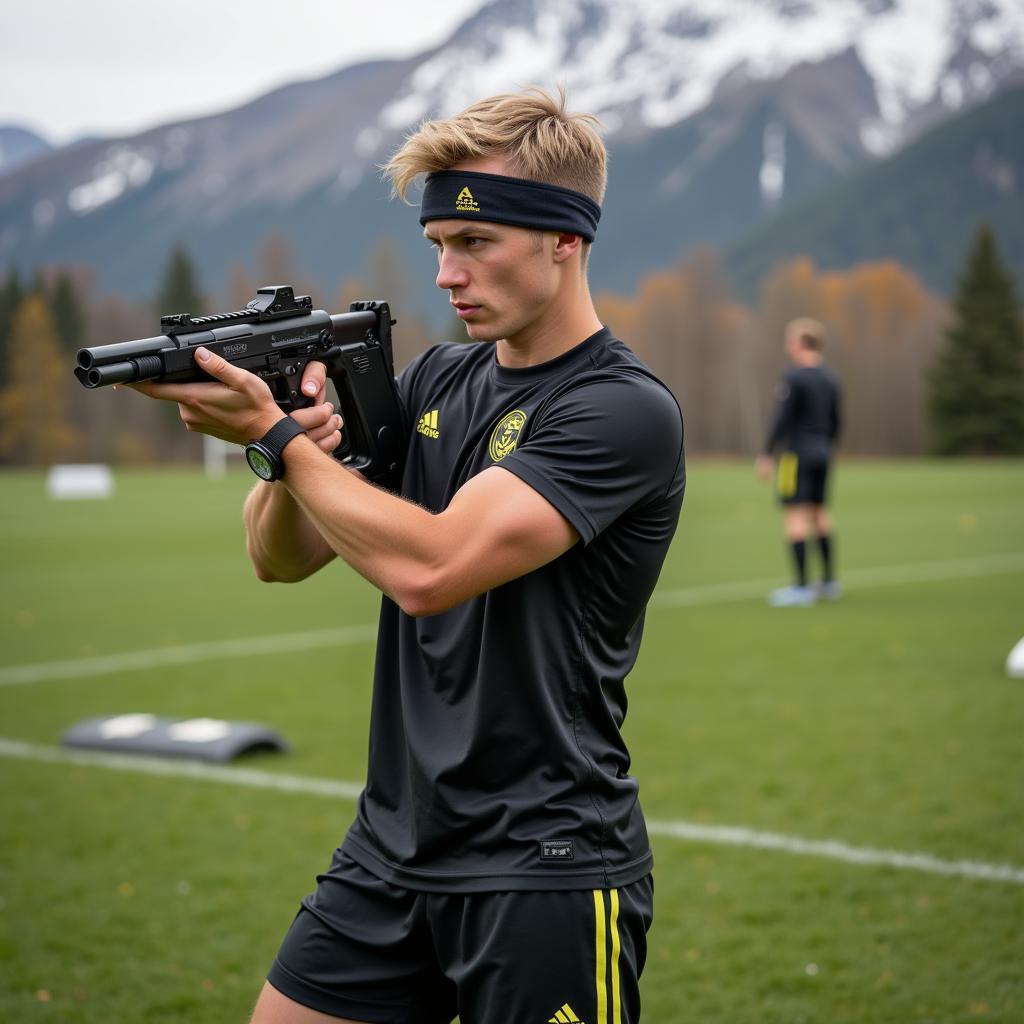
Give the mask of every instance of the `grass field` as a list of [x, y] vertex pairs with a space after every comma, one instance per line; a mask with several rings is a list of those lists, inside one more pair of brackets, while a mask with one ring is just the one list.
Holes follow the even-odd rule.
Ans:
[[[633, 676], [627, 732], [656, 851], [657, 914], [642, 992], [650, 1024], [811, 1024], [1024, 1022], [1024, 681], [1005, 677], [1003, 660], [1024, 631], [1024, 463], [854, 463], [840, 466], [837, 494], [839, 556], [849, 592], [841, 602], [807, 609], [769, 610], [762, 595], [787, 575], [777, 513], [748, 465], [693, 462], [682, 524], [648, 617], [645, 647]], [[65, 727], [92, 714], [136, 712], [263, 721], [284, 731], [294, 752], [248, 758], [238, 769], [358, 782], [364, 771], [372, 644], [359, 632], [309, 649], [227, 657], [208, 647], [188, 664], [89, 662], [88, 658], [373, 624], [378, 602], [371, 588], [339, 565], [296, 587], [259, 585], [246, 566], [238, 506], [252, 477], [242, 468], [217, 482], [183, 471], [121, 473], [108, 502], [51, 502], [39, 474], [0, 476], [0, 793], [0, 1022], [242, 1022], [293, 912], [344, 832], [354, 808], [349, 798], [62, 761], [57, 745]], [[768, 849], [756, 839], [763, 832], [789, 838]], [[716, 837], [711, 825], [754, 830]], [[898, 853], [931, 857], [892, 866]], [[791, 849], [799, 839], [840, 844]], [[681, 821], [699, 829], [681, 837]]]

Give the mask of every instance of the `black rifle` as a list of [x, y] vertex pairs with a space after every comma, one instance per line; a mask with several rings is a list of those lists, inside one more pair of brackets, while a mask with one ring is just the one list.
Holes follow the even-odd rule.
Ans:
[[295, 296], [291, 286], [264, 286], [242, 311], [198, 317], [180, 313], [161, 317], [162, 336], [80, 349], [74, 374], [86, 388], [147, 381], [182, 383], [215, 379], [200, 368], [193, 355], [200, 344], [236, 366], [258, 375], [269, 384], [279, 407], [287, 413], [314, 403], [300, 391], [303, 370], [312, 360], [324, 363], [337, 392], [344, 424], [342, 444], [333, 452], [335, 458], [376, 482], [397, 488], [405, 445], [404, 418], [394, 379], [390, 310], [386, 301], [353, 301], [349, 313], [331, 314], [313, 308], [310, 296]]

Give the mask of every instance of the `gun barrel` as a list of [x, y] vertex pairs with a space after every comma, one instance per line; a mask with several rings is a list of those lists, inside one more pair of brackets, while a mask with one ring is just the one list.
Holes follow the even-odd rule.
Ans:
[[137, 364], [131, 361], [112, 363], [93, 367], [85, 371], [83, 382], [90, 389], [108, 385], [133, 382], [139, 379]]
[[78, 366], [87, 371], [93, 367], [117, 363], [139, 356], [152, 355], [164, 349], [179, 347], [173, 339], [165, 335], [81, 349], [77, 353]]

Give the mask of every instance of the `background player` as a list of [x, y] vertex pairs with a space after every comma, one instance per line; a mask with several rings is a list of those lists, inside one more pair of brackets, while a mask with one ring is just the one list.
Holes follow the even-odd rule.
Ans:
[[[774, 452], [779, 452], [776, 479], [779, 498], [784, 507], [784, 527], [794, 570], [794, 584], [772, 591], [768, 601], [774, 606], [804, 606], [813, 604], [816, 598], [836, 599], [842, 594], [834, 575], [835, 542], [832, 522], [826, 510], [830, 464], [840, 427], [840, 388], [836, 376], [823, 365], [824, 326], [814, 319], [802, 318], [789, 322], [784, 331], [784, 349], [793, 366], [784, 373], [778, 385], [775, 412], [762, 455], [757, 460], [757, 472], [764, 481], [771, 478]], [[809, 587], [807, 571], [807, 543], [813, 532], [822, 560], [822, 583]]]

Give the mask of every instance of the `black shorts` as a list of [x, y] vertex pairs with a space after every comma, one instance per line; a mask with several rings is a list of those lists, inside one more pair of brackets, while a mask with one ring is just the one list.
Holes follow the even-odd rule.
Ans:
[[269, 984], [291, 999], [323, 1013], [376, 1024], [448, 1024], [458, 1015], [462, 1024], [636, 1024], [640, 1015], [638, 980], [646, 958], [646, 935], [652, 920], [653, 883], [650, 876], [617, 890], [437, 894], [399, 888], [376, 877], [338, 850], [327, 874], [318, 877], [318, 889], [304, 900], [269, 973]]
[[777, 488], [779, 499], [783, 505], [811, 504], [820, 506], [827, 504], [827, 488], [829, 469], [829, 459], [820, 455], [785, 451], [780, 454], [777, 470]]

